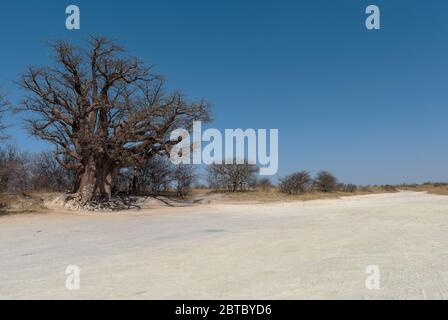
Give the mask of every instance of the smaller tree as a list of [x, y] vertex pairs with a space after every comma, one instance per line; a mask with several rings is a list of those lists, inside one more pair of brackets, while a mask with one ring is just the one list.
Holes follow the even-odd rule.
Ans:
[[125, 193], [135, 195], [147, 194], [158, 195], [162, 192], [167, 190], [171, 181], [171, 175], [174, 168], [166, 157], [160, 156], [153, 156], [131, 167], [127, 167], [123, 168], [115, 175], [113, 183], [114, 187], [114, 193]]
[[217, 164], [213, 164], [208, 167], [208, 180], [210, 187], [215, 190], [226, 189], [231, 192], [242, 191], [248, 190], [256, 185], [256, 174], [258, 171], [257, 165], [250, 164], [246, 161], [239, 165], [234, 159], [233, 163]]
[[155, 156], [146, 160], [145, 160], [143, 165], [134, 169], [137, 173], [137, 182], [133, 181], [133, 190], [135, 190], [135, 183], [137, 183], [139, 192], [150, 193], [154, 195], [160, 194], [162, 192], [167, 190], [171, 181], [171, 176], [173, 169], [171, 162], [165, 157], [161, 156]]
[[354, 184], [342, 184], [340, 188], [343, 192], [354, 193], [358, 190], [358, 186]]
[[195, 171], [192, 165], [180, 164], [181, 165], [176, 165], [171, 175], [173, 183], [174, 183], [177, 194], [179, 197], [183, 197], [187, 196], [190, 191], [192, 186], [196, 179]]
[[273, 188], [273, 184], [270, 179], [266, 178], [261, 178], [263, 179], [258, 180], [256, 186], [261, 190], [265, 192], [269, 191]]
[[336, 177], [331, 174], [330, 172], [326, 171], [323, 171], [319, 172], [315, 181], [315, 185], [317, 189], [318, 190], [326, 193], [335, 191], [338, 182], [337, 181]]
[[112, 193], [113, 195], [122, 194], [127, 194], [131, 193], [131, 188], [134, 175], [134, 171], [132, 167], [126, 167], [119, 170], [118, 169], [116, 174], [114, 175], [112, 184], [113, 188], [112, 189]]
[[207, 179], [209, 186], [209, 188], [214, 190], [215, 191], [219, 191], [226, 183], [224, 168], [220, 165], [213, 163], [207, 167]]
[[312, 180], [310, 174], [306, 171], [302, 171], [300, 172], [294, 173], [280, 180], [280, 192], [292, 195], [302, 194], [306, 192], [310, 188], [312, 184]]
[[25, 153], [21, 153], [14, 146], [9, 146], [5, 149], [0, 149], [0, 192], [22, 193], [23, 195], [30, 187], [30, 165], [29, 156]]
[[73, 187], [75, 180], [75, 175], [73, 171], [65, 169], [57, 160], [55, 153], [50, 151], [45, 151], [38, 154], [31, 156], [30, 159], [31, 186], [33, 190], [40, 191], [63, 192], [70, 191]]

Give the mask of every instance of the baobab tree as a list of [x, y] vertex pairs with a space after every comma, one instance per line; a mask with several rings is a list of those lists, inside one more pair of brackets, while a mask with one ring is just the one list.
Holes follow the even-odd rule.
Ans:
[[29, 67], [20, 79], [21, 86], [27, 93], [20, 107], [30, 115], [27, 121], [31, 133], [55, 145], [59, 160], [64, 167], [78, 172], [74, 190], [81, 203], [110, 201], [113, 175], [121, 167], [135, 165], [155, 155], [169, 155], [171, 148], [181, 140], [170, 141], [170, 135], [173, 130], [180, 128], [190, 130], [194, 120], [209, 121], [210, 104], [205, 101], [190, 102], [179, 92], [166, 92], [163, 78], [153, 73], [153, 69], [136, 58], [129, 56], [123, 48], [115, 42], [101, 37], [91, 37], [84, 49], [64, 41], [58, 41], [49, 45], [53, 52], [53, 65], [44, 67]]

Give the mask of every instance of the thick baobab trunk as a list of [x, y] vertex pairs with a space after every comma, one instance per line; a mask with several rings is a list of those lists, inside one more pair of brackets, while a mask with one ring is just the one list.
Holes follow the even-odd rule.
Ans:
[[85, 163], [84, 170], [80, 175], [78, 186], [76, 193], [80, 196], [82, 203], [95, 202], [108, 202], [112, 196], [112, 183], [114, 168], [110, 161], [102, 159], [95, 159], [91, 158]]

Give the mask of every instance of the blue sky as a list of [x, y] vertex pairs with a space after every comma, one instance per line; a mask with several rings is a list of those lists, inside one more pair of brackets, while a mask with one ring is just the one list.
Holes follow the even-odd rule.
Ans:
[[[314, 173], [321, 169], [331, 170], [343, 181], [364, 184], [436, 181], [448, 181], [447, 117], [448, 89], [448, 1], [364, 1], [360, 0], [254, 1], [219, 0], [213, 1], [136, 1], [26, 1], [2, 1], [0, 8], [0, 32], [1, 38], [0, 83], [15, 103], [22, 93], [12, 83], [28, 64], [46, 64], [50, 57], [44, 41], [62, 38], [80, 42], [89, 34], [105, 35], [119, 40], [135, 55], [157, 66], [157, 72], [166, 76], [170, 88], [181, 89], [192, 99], [204, 98], [212, 102], [215, 121], [211, 125], [217, 128], [278, 128], [280, 133], [279, 176], [298, 170], [306, 169]], [[8, 116], [12, 141], [24, 150], [36, 151], [50, 147], [28, 135], [23, 129], [19, 116]], [[366, 6], [376, 3], [381, 9], [381, 31], [368, 31], [364, 26]], [[71, 3], [81, 7], [81, 31], [65, 30], [65, 7]]]

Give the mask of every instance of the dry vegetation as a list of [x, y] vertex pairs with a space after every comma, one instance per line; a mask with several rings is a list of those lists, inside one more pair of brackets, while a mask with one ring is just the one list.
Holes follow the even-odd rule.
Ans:
[[260, 202], [258, 203], [276, 202], [307, 201], [325, 199], [337, 199], [342, 197], [373, 194], [398, 192], [398, 190], [394, 190], [380, 186], [373, 187], [360, 188], [353, 192], [340, 191], [326, 192], [312, 191], [300, 194], [293, 195], [289, 195], [281, 192], [277, 187], [270, 190], [261, 190], [259, 189], [250, 191], [243, 193], [227, 193], [226, 197], [232, 201], [245, 202]]
[[442, 195], [448, 195], [448, 183], [433, 183], [429, 182], [424, 184], [416, 185], [403, 185], [399, 186], [400, 189], [421, 192], [427, 192], [431, 194]]
[[49, 211], [45, 203], [55, 198], [59, 195], [57, 194], [35, 193], [25, 195], [25, 194], [0, 194], [0, 217], [10, 215], [30, 213], [45, 213]]

